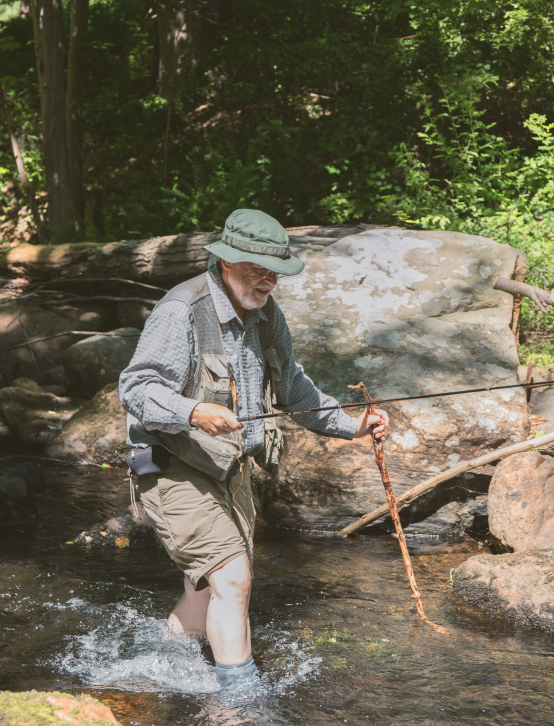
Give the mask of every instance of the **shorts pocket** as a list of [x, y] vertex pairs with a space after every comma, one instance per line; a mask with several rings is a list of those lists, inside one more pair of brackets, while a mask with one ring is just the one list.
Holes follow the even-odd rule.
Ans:
[[175, 549], [185, 550], [200, 538], [208, 535], [212, 529], [216, 518], [221, 508], [219, 504], [211, 493], [198, 488], [189, 482], [171, 483], [159, 488], [159, 495], [160, 499], [159, 512], [165, 523], [170, 534]]

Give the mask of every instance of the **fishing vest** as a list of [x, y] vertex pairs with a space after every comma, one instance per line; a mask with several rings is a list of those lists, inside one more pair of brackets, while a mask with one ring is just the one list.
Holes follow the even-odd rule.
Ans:
[[[197, 360], [196, 369], [181, 391], [182, 396], [202, 402], [224, 406], [237, 413], [231, 385], [231, 371], [226, 355], [220, 326], [207, 280], [207, 272], [178, 285], [168, 292], [157, 304], [154, 309], [170, 301], [180, 301], [188, 307], [192, 314], [196, 331], [197, 347]], [[219, 480], [226, 478], [242, 455], [242, 440], [240, 431], [213, 437], [198, 429], [173, 434], [157, 431], [155, 436], [165, 448], [184, 462]], [[275, 386], [280, 378], [282, 365], [286, 357], [284, 349], [273, 341], [275, 314], [275, 303], [271, 295], [263, 309], [268, 321], [260, 319], [257, 326], [265, 361], [265, 367], [262, 396], [262, 405], [265, 413], [272, 413], [275, 400]], [[264, 419], [265, 427], [264, 447], [254, 457], [259, 465], [278, 464], [282, 450], [282, 436], [274, 418]]]

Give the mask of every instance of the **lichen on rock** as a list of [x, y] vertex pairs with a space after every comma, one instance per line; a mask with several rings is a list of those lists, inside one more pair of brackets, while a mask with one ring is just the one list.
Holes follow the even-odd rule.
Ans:
[[109, 708], [93, 697], [83, 694], [76, 696], [64, 693], [56, 692], [48, 693], [33, 691], [15, 693], [2, 690], [0, 694], [0, 723], [4, 726], [66, 726], [70, 724], [77, 726], [112, 726], [119, 723]]
[[453, 580], [454, 590], [469, 602], [483, 608], [486, 613], [496, 616], [504, 616], [520, 625], [529, 626], [554, 633], [554, 547], [548, 550], [527, 549], [520, 552], [501, 555], [485, 554], [470, 558], [455, 570]]
[[[518, 383], [516, 342], [513, 332], [514, 301], [511, 295], [493, 288], [495, 276], [515, 277], [526, 267], [523, 252], [481, 237], [457, 233], [376, 229], [349, 236], [322, 249], [304, 248], [299, 254], [307, 266], [301, 274], [280, 280], [274, 294], [290, 325], [296, 359], [320, 389], [341, 401], [352, 402], [355, 395], [347, 386], [363, 380], [376, 400], [456, 390]], [[394, 491], [399, 494], [432, 475], [487, 452], [526, 439], [529, 423], [525, 393], [518, 389], [382, 405], [390, 414], [391, 426], [386, 446], [388, 467]], [[320, 437], [298, 426], [301, 417], [283, 424], [286, 451], [278, 470], [255, 474], [264, 515], [270, 521], [288, 526], [339, 528], [386, 502], [369, 439], [347, 441]], [[412, 531], [449, 532], [483, 518], [483, 499], [488, 481], [478, 472], [472, 480], [455, 480], [402, 512]], [[453, 503], [449, 510], [439, 514], [440, 509]]]

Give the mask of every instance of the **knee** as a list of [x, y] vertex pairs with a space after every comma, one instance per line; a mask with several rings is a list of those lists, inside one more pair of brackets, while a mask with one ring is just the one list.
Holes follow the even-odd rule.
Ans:
[[248, 558], [244, 555], [226, 564], [221, 568], [211, 573], [208, 577], [212, 592], [212, 597], [223, 598], [230, 596], [235, 599], [244, 600], [248, 599], [250, 593], [251, 583], [251, 573]]

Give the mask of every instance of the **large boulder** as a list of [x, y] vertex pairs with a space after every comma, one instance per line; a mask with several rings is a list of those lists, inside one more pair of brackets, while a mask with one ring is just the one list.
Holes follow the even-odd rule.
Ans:
[[[307, 266], [298, 276], [282, 278], [274, 293], [290, 324], [296, 357], [319, 388], [342, 401], [364, 400], [360, 392], [348, 390], [348, 385], [364, 381], [375, 400], [516, 383], [518, 358], [514, 333], [514, 301], [512, 295], [492, 289], [496, 276], [523, 278], [526, 261], [522, 252], [485, 238], [450, 232], [426, 232], [385, 229], [362, 232], [318, 249], [302, 248], [298, 253]], [[385, 453], [394, 489], [399, 494], [419, 482], [458, 463], [503, 446], [525, 440], [530, 425], [524, 391], [512, 390], [385, 404], [392, 422]], [[386, 501], [369, 439], [351, 442], [321, 438], [292, 423], [284, 423], [286, 456], [277, 471], [256, 474], [263, 511], [268, 520], [290, 526], [341, 527]], [[471, 475], [448, 482], [426, 499], [418, 501], [402, 515], [414, 530], [450, 531], [482, 515], [487, 478]], [[446, 519], [433, 513], [459, 500], [465, 512], [460, 519], [454, 504]]]
[[[544, 540], [544, 546], [554, 546], [554, 457], [534, 451], [512, 456], [500, 462], [497, 466], [490, 485], [488, 501], [488, 509], [490, 533], [496, 538], [503, 548], [518, 551], [528, 547], [541, 547]], [[551, 539], [548, 543], [549, 530]]]
[[64, 426], [57, 437], [50, 443], [45, 452], [46, 456], [72, 462], [97, 463], [124, 466], [124, 457], [128, 450], [126, 443], [126, 414], [120, 402], [116, 383], [111, 383], [99, 392], [76, 413]]
[[489, 614], [506, 616], [520, 624], [535, 627], [550, 632], [554, 632], [554, 548], [548, 550], [528, 549], [522, 552], [499, 555], [486, 554], [470, 558], [455, 570], [453, 578], [454, 590], [468, 601], [482, 608]]
[[14, 380], [9, 387], [0, 389], [0, 416], [3, 422], [16, 439], [27, 444], [44, 444], [54, 439], [61, 429], [64, 423], [70, 419], [79, 407], [78, 401], [65, 397], [60, 397], [42, 390], [38, 384], [30, 379], [20, 378]]
[[108, 384], [117, 382], [121, 373], [128, 365], [134, 353], [140, 334], [138, 329], [130, 327], [110, 331], [114, 336], [92, 336], [77, 342], [71, 346], [65, 351], [63, 361], [65, 376], [66, 388], [68, 393], [86, 398], [91, 398]]
[[[108, 330], [116, 326], [115, 306], [105, 302], [92, 301], [87, 303], [61, 304], [43, 306], [32, 304], [26, 299], [20, 301], [16, 298], [9, 302], [2, 301], [0, 308], [0, 336], [1, 368], [0, 385], [7, 385], [12, 378], [21, 377], [33, 378], [41, 384], [63, 384], [63, 373], [62, 362], [64, 350], [75, 342], [77, 338], [71, 335], [58, 336], [30, 345], [26, 345], [8, 350], [4, 349], [37, 339], [55, 335], [68, 331], [99, 331]], [[4, 384], [1, 379], [8, 379]]]

